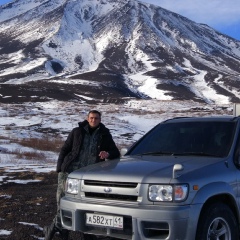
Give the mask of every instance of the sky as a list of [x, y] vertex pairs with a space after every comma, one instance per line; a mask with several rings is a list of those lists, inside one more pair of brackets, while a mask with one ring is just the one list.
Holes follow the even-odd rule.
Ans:
[[[218, 31], [234, 38], [240, 41], [240, 0], [140, 0], [143, 2], [150, 3], [159, 6], [188, 18], [193, 21], [206, 24]], [[0, 0], [0, 5], [4, 4], [12, 0]]]
[[218, 31], [234, 38], [240, 40], [240, 0], [141, 0], [144, 2], [153, 4], [179, 14], [190, 19], [191, 20], [198, 23], [203, 23], [208, 25]]

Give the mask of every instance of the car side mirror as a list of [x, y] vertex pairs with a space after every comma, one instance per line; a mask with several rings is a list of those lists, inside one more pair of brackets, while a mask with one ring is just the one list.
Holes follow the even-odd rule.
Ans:
[[123, 156], [127, 153], [128, 149], [126, 148], [122, 148], [120, 151], [121, 156]]

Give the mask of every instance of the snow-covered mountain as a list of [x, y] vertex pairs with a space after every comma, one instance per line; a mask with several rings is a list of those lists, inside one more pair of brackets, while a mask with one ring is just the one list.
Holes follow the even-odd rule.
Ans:
[[0, 7], [0, 99], [3, 103], [7, 98], [13, 101], [28, 101], [33, 98], [45, 100], [51, 98], [67, 100], [74, 99], [91, 102], [95, 100], [110, 101], [120, 101], [126, 97], [153, 98], [163, 100], [187, 100], [202, 101], [208, 103], [227, 103], [240, 101], [240, 42], [218, 32], [206, 25], [196, 23], [184, 17], [157, 6], [134, 0], [17, 0], [13, 2]]

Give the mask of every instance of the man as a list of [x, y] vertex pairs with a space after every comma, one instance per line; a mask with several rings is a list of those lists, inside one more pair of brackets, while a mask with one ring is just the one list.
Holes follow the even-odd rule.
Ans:
[[56, 232], [59, 232], [62, 238], [62, 239], [68, 240], [68, 230], [62, 228], [60, 218], [60, 200], [64, 195], [64, 185], [67, 178], [68, 174], [75, 170], [101, 161], [105, 161], [105, 159], [112, 159], [117, 158], [121, 155], [110, 133], [109, 129], [104, 126], [101, 122], [101, 112], [93, 110], [88, 113], [87, 120], [80, 122], [78, 127], [74, 128], [68, 136], [67, 139], [61, 149], [58, 160], [57, 165], [58, 178], [57, 199], [57, 214], [52, 223], [49, 227], [44, 227], [45, 240], [52, 240]]

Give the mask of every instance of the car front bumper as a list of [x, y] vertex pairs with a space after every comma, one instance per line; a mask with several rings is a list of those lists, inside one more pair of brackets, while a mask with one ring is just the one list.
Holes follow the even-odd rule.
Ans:
[[[64, 197], [61, 200], [61, 220], [64, 228], [74, 231], [79, 231], [90, 234], [108, 236], [121, 239], [144, 240], [162, 239], [171, 240], [190, 240], [195, 239], [195, 235], [197, 227], [197, 221], [201, 207], [201, 205], [167, 206], [155, 205], [145, 206], [139, 205], [135, 206], [122, 204], [117, 206], [101, 203], [77, 202], [68, 198]], [[115, 216], [123, 216], [123, 229], [117, 229], [109, 227], [86, 225], [86, 213], [105, 214]]]

